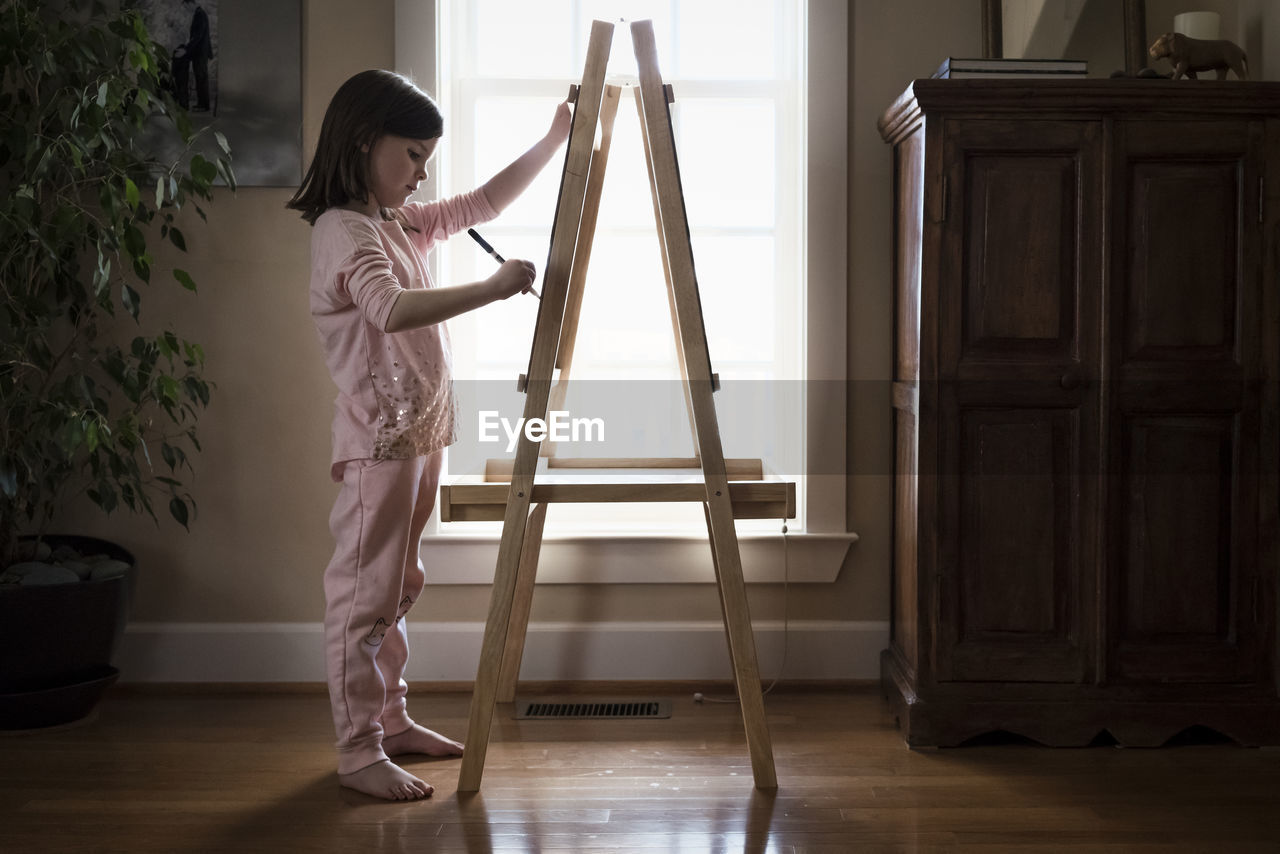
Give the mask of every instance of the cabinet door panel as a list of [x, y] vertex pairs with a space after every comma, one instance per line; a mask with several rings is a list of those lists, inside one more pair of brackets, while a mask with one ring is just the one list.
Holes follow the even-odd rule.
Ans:
[[1078, 246], [1076, 192], [1080, 165], [1076, 156], [1050, 153], [982, 153], [971, 150], [966, 172], [964, 207], [967, 264], [963, 323], [965, 355], [990, 352], [1032, 342], [1051, 352], [1068, 353], [1074, 338], [1074, 304], [1076, 296]]
[[961, 455], [965, 463], [955, 480], [960, 505], [957, 561], [943, 590], [940, 608], [947, 631], [939, 657], [939, 678], [968, 681], [1081, 681], [1085, 674], [1079, 570], [1081, 541], [1076, 537], [1080, 427], [1075, 410], [995, 409], [966, 407], [959, 413]]
[[939, 483], [939, 576], [936, 581], [937, 639], [934, 651], [937, 678], [942, 681], [1087, 682], [1093, 671], [1093, 614], [1084, 604], [1094, 593], [1098, 550], [1097, 485], [1099, 412], [1102, 171], [1100, 122], [957, 120], [946, 123], [944, 146], [948, 185], [961, 195], [949, 205], [943, 236], [946, 283], [940, 290]]
[[1112, 449], [1108, 560], [1108, 677], [1117, 681], [1187, 683], [1253, 681], [1265, 664], [1253, 616], [1258, 571], [1258, 487], [1261, 409], [1257, 188], [1262, 152], [1261, 123], [1243, 121], [1118, 123], [1115, 192], [1121, 216], [1115, 238], [1111, 386], [1108, 413]]
[[1130, 168], [1132, 201], [1126, 230], [1129, 236], [1150, 235], [1152, 239], [1133, 242], [1127, 282], [1125, 353], [1128, 358], [1223, 358], [1232, 355], [1235, 337], [1239, 244], [1238, 222], [1241, 211], [1241, 165], [1235, 159], [1221, 161], [1135, 160]]
[[1245, 621], [1253, 615], [1240, 613], [1240, 575], [1236, 567], [1253, 541], [1250, 521], [1242, 515], [1245, 497], [1255, 500], [1247, 478], [1240, 478], [1236, 468], [1238, 417], [1228, 414], [1212, 416], [1144, 415], [1125, 419], [1123, 485], [1117, 510], [1121, 543], [1114, 587], [1115, 625], [1113, 675], [1123, 679], [1192, 682], [1233, 682], [1252, 676], [1253, 635]]

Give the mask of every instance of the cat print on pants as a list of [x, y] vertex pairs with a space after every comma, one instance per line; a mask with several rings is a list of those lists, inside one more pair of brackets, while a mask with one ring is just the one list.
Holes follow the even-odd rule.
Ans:
[[[367, 645], [378, 647], [383, 641], [387, 631], [391, 625], [385, 619], [379, 618], [369, 633], [365, 636], [364, 641]], [[404, 618], [414, 601], [411, 597], [405, 596], [399, 603], [398, 612], [394, 622], [398, 622]]]

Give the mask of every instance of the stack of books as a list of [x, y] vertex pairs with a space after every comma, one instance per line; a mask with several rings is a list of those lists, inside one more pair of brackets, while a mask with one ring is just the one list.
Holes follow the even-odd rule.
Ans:
[[1083, 79], [1087, 72], [1087, 62], [1083, 60], [1051, 59], [964, 59], [948, 57], [933, 74], [932, 78], [945, 79], [1015, 79], [1019, 78], [1050, 79], [1058, 78]]

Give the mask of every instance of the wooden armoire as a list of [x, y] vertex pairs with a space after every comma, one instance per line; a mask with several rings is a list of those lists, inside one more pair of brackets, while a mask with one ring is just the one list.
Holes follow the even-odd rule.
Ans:
[[1208, 728], [1245, 744], [1280, 744], [1276, 623], [1280, 454], [1280, 83], [1132, 80], [916, 80], [883, 116], [879, 128], [893, 150], [893, 225], [895, 486], [890, 647], [882, 655], [882, 683], [908, 744], [947, 746], [1002, 730], [1052, 745], [1087, 745], [1107, 732], [1121, 745], [1159, 745], [1189, 729]]

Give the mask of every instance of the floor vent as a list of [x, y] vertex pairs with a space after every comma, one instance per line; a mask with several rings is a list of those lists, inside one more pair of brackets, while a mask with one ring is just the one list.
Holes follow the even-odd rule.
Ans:
[[577, 700], [519, 700], [516, 704], [516, 719], [541, 720], [586, 719], [665, 719], [671, 717], [671, 701], [667, 699], [637, 698], [619, 699]]

